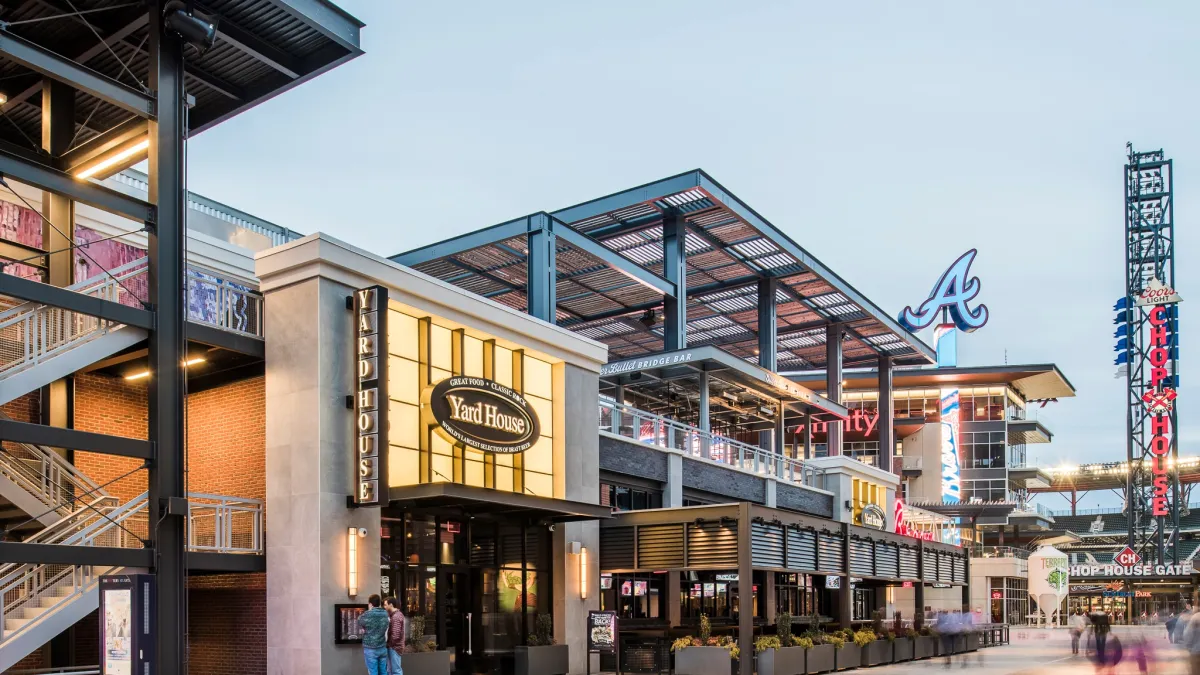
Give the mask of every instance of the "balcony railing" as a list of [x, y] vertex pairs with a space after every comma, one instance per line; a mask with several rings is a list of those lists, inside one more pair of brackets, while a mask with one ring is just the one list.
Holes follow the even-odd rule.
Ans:
[[1011, 558], [1027, 560], [1031, 552], [1025, 549], [1006, 546], [984, 546], [979, 548], [975, 553], [976, 557], [989, 558]]
[[660, 447], [679, 451], [697, 458], [705, 459], [756, 474], [764, 475], [824, 490], [824, 470], [805, 465], [803, 461], [781, 455], [626, 405], [601, 399], [599, 410], [599, 429], [628, 438]]
[[263, 553], [262, 538], [262, 502], [257, 500], [198, 493], [188, 493], [189, 519], [189, 550], [225, 553], [246, 553], [259, 554]]

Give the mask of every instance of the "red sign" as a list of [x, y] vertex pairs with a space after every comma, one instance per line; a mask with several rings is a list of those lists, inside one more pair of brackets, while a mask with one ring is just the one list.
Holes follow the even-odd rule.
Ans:
[[1127, 546], [1114, 557], [1116, 563], [1123, 566], [1131, 566], [1138, 565], [1142, 562], [1140, 556], [1134, 551]]
[[999, 600], [1003, 599], [1003, 591], [991, 591], [991, 598], [995, 600]]
[[[1152, 416], [1150, 449], [1151, 453], [1153, 482], [1152, 516], [1168, 516], [1167, 501], [1168, 490], [1167, 459], [1172, 443], [1168, 436], [1171, 432], [1171, 418], [1169, 412], [1176, 394], [1173, 390], [1159, 386], [1168, 377], [1169, 345], [1166, 308], [1160, 305], [1153, 307], [1149, 314], [1151, 345], [1148, 355], [1151, 367], [1151, 391], [1145, 395], [1151, 398], [1145, 400], [1149, 412]], [[1131, 555], [1137, 555], [1126, 548]]]
[[902, 588], [912, 588], [913, 586], [913, 582], [909, 581], [904, 581], [906, 582], [902, 582]]
[[[874, 432], [879, 420], [879, 410], [852, 409], [848, 419], [841, 421], [845, 432], [854, 431], [869, 435]], [[828, 422], [818, 421], [812, 423], [812, 432], [817, 433], [826, 433]], [[804, 429], [806, 425], [799, 425], [795, 428], [798, 432]]]
[[922, 531], [914, 528], [906, 522], [904, 505], [900, 498], [895, 498], [895, 533], [927, 541], [934, 541], [934, 533], [930, 531]]

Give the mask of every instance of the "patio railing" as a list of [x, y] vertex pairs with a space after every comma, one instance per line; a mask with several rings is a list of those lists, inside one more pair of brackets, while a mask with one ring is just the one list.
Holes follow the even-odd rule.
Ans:
[[752, 473], [764, 475], [824, 490], [824, 470], [805, 465], [803, 461], [784, 456], [664, 417], [613, 401], [601, 400], [599, 408], [599, 429], [614, 434], [660, 447], [679, 451], [695, 457], [712, 461]]

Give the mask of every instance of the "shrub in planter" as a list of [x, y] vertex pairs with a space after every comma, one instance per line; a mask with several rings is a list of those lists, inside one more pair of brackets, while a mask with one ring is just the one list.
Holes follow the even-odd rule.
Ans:
[[761, 636], [755, 639], [755, 647], [758, 675], [802, 675], [806, 668], [806, 650], [798, 646], [783, 647], [778, 636]]
[[[838, 670], [860, 667], [861, 663], [861, 647], [853, 641], [853, 631], [845, 629], [839, 634], [830, 635], [829, 641], [835, 645], [835, 665]], [[846, 638], [847, 632], [852, 637]]]
[[804, 648], [806, 652], [806, 666], [805, 673], [812, 674], [828, 672], [835, 670], [835, 647], [831, 644], [825, 643], [824, 638], [820, 636], [812, 637], [808, 635], [804, 637], [796, 638], [797, 646]]
[[861, 665], [869, 666], [892, 662], [892, 642], [885, 636], [878, 636], [872, 631], [864, 630], [856, 633], [855, 642], [861, 649]]
[[913, 660], [914, 657], [915, 639], [916, 632], [909, 629], [907, 631], [895, 636], [893, 644], [893, 662], [899, 662]]
[[436, 649], [436, 641], [425, 635], [425, 620], [423, 616], [416, 615], [408, 618], [408, 628], [409, 636], [407, 640], [405, 653], [401, 655], [402, 669], [409, 675], [450, 675], [450, 651]]
[[547, 614], [539, 614], [536, 619], [534, 632], [529, 636], [529, 645], [516, 647], [514, 651], [514, 671], [516, 675], [567, 675], [569, 668], [569, 650], [567, 645], [556, 645], [553, 635], [553, 626], [552, 617]]
[[671, 648], [675, 655], [675, 675], [728, 675], [731, 671], [731, 660], [740, 657], [740, 651], [736, 642], [728, 636], [712, 637], [710, 625], [707, 616], [702, 614], [697, 638], [689, 636], [679, 638], [674, 641]]

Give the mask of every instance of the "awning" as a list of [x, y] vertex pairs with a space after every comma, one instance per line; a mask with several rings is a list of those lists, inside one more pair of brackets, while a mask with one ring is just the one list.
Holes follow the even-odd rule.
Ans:
[[567, 500], [521, 494], [451, 483], [429, 483], [415, 486], [393, 487], [389, 490], [390, 506], [405, 508], [455, 508], [466, 514], [510, 515], [541, 519], [554, 522], [606, 519], [613, 517], [611, 507]]

